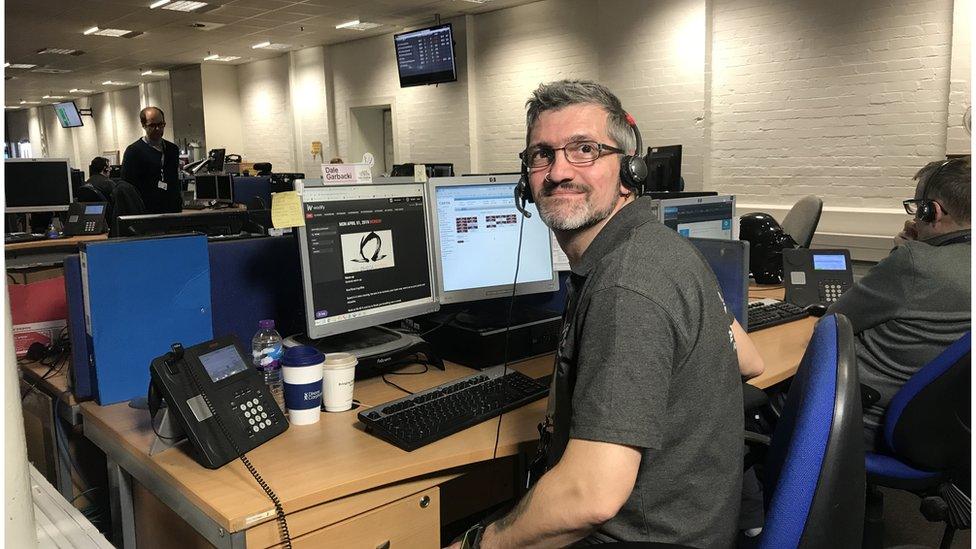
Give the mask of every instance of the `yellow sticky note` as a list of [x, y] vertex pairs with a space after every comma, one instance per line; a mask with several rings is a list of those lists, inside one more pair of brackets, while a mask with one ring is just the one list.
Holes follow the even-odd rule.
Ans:
[[423, 164], [414, 164], [414, 181], [418, 183], [423, 183], [427, 182], [427, 177], [426, 166]]
[[303, 214], [300, 196], [297, 191], [273, 193], [272, 197], [271, 219], [273, 227], [277, 228], [300, 227], [305, 226], [305, 222]]

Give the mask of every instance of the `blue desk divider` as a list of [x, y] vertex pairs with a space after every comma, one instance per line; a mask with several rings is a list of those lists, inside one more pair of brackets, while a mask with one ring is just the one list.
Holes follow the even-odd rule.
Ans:
[[258, 320], [275, 319], [277, 331], [284, 336], [306, 332], [297, 241], [293, 235], [280, 236], [209, 243], [212, 280], [213, 332], [217, 337], [232, 334], [237, 336], [246, 349], [258, 327]]
[[201, 234], [139, 239], [117, 239], [88, 243], [80, 253], [80, 262], [85, 311], [89, 363], [94, 373], [94, 399], [103, 406], [146, 395], [149, 382], [149, 365], [152, 359], [168, 351], [172, 343], [179, 342], [187, 347], [213, 338], [210, 293], [210, 269], [206, 237]]

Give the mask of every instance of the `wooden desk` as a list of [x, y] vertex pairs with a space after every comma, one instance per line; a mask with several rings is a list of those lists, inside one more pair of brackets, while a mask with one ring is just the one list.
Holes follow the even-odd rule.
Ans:
[[13, 252], [27, 250], [37, 250], [41, 251], [45, 248], [64, 246], [76, 246], [81, 243], [91, 241], [104, 240], [108, 238], [108, 234], [99, 234], [101, 235], [81, 236], [67, 237], [9, 244], [5, 244], [5, 252]]
[[[768, 388], [793, 376], [796, 371], [812, 335], [813, 328], [819, 318], [809, 317], [801, 320], [748, 333], [764, 361], [765, 369], [763, 374], [750, 380], [749, 383], [762, 389]], [[765, 287], [761, 286], [749, 286], [749, 299], [758, 299], [767, 298], [782, 299], [785, 291], [782, 286]]]
[[[323, 413], [318, 424], [290, 427], [286, 432], [249, 453], [249, 459], [279, 497], [288, 516], [292, 539], [316, 540], [325, 528], [341, 528], [344, 520], [367, 520], [367, 515], [423, 492], [436, 494], [436, 487], [459, 476], [467, 466], [493, 459], [497, 421], [488, 421], [412, 452], [406, 452], [364, 432], [356, 417], [360, 409], [341, 413]], [[134, 547], [136, 535], [132, 505], [132, 477], [168, 507], [178, 512], [201, 536], [217, 547], [267, 547], [279, 539], [271, 502], [238, 460], [215, 471], [201, 467], [183, 446], [149, 456], [148, 452], [154, 438], [147, 412], [120, 404], [102, 407], [88, 401], [81, 404], [85, 435], [107, 454], [113, 491], [121, 496], [114, 508], [122, 523], [121, 536], [125, 547]], [[511, 456], [533, 449], [538, 436], [536, 425], [544, 415], [546, 403], [544, 399], [503, 415], [496, 456]], [[399, 376], [396, 382], [412, 392], [474, 373], [470, 369], [448, 363], [446, 372], [434, 369], [422, 376]], [[356, 382], [355, 397], [367, 407], [402, 397], [403, 393], [376, 378]], [[551, 355], [517, 364], [512, 367], [536, 378], [552, 369]], [[420, 545], [435, 546], [439, 541], [439, 508], [428, 503], [435, 518], [435, 538]], [[378, 528], [375, 543], [362, 545], [376, 547], [391, 537], [383, 530], [393, 523]], [[374, 534], [358, 527], [360, 537]]]
[[[278, 495], [288, 516], [290, 533], [297, 546], [349, 546], [376, 547], [399, 534], [409, 547], [436, 547], [439, 518], [430, 523], [430, 515], [438, 515], [440, 490], [466, 473], [492, 459], [497, 422], [488, 421], [412, 452], [405, 452], [364, 432], [353, 411], [322, 414], [319, 424], [290, 427], [286, 432], [248, 454], [252, 463]], [[154, 518], [140, 522], [140, 545], [153, 534], [172, 541], [172, 531], [160, 517], [171, 508], [203, 538], [216, 547], [270, 547], [279, 539], [271, 503], [239, 461], [214, 471], [200, 467], [183, 446], [150, 456], [148, 452], [154, 438], [147, 412], [120, 404], [104, 407], [88, 402], [81, 404], [85, 435], [106, 453], [113, 492], [117, 497], [112, 509], [122, 526], [117, 534], [126, 547], [136, 547], [134, 498], [151, 510], [150, 500], [157, 500]], [[766, 362], [766, 372], [751, 383], [766, 388], [792, 375], [809, 340], [814, 318], [751, 333]], [[498, 458], [533, 451], [537, 439], [536, 424], [545, 416], [545, 399], [503, 415], [497, 451]], [[432, 369], [425, 375], [398, 377], [395, 382], [414, 392], [473, 373], [470, 369], [448, 363], [446, 372]], [[367, 407], [402, 397], [404, 393], [376, 378], [355, 383], [355, 397]], [[551, 355], [516, 364], [512, 367], [536, 378], [551, 372], [553, 360]], [[426, 496], [431, 513], [419, 516], [417, 503]], [[389, 534], [390, 528], [411, 527], [410, 532]]]

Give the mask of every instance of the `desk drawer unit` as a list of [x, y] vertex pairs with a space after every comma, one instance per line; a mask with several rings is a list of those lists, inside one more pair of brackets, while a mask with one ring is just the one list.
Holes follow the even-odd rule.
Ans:
[[420, 549], [440, 547], [440, 513], [439, 488], [433, 487], [340, 522], [293, 539], [293, 545], [296, 549], [327, 548], [372, 549]]

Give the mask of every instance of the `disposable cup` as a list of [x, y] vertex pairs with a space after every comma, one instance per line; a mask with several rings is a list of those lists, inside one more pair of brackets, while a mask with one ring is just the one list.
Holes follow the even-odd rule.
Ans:
[[323, 368], [323, 377], [322, 384], [323, 402], [326, 412], [342, 412], [352, 408], [355, 371], [358, 361], [353, 354], [344, 353], [326, 353]]

